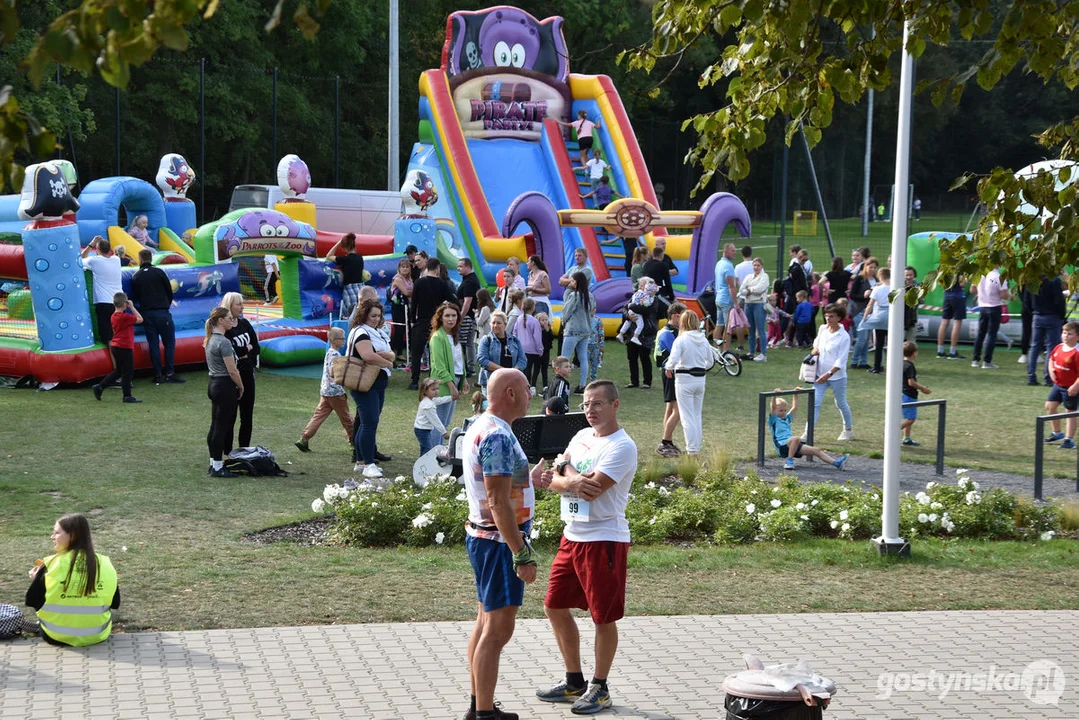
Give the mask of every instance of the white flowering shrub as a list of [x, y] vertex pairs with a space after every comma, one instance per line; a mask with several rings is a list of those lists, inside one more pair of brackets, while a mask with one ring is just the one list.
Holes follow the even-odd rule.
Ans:
[[[804, 484], [793, 478], [782, 478], [773, 486], [754, 475], [736, 476], [729, 469], [705, 470], [689, 486], [676, 479], [671, 484], [635, 477], [626, 516], [635, 544], [653, 544], [671, 541], [731, 543], [761, 541], [791, 542], [816, 537], [867, 539], [880, 532], [882, 505], [880, 490], [867, 484]], [[333, 536], [338, 542], [371, 546], [413, 546], [463, 544], [468, 510], [464, 491], [452, 477], [437, 477], [421, 490], [408, 481], [396, 482], [381, 490], [355, 485], [329, 485], [310, 507], [316, 513], [329, 512], [335, 515]], [[1036, 504], [1031, 499], [1017, 497], [1001, 489], [984, 489], [962, 470], [955, 484], [930, 482], [922, 492], [900, 496], [900, 532], [904, 537], [1023, 538], [1049, 540], [1061, 532], [1061, 510], [1056, 503]], [[531, 540], [550, 545], [557, 543], [563, 531], [559, 495], [538, 490]]]

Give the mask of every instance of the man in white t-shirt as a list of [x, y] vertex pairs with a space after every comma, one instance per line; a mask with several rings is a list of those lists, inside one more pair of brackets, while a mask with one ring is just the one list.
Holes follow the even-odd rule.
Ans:
[[[565, 661], [566, 679], [550, 689], [537, 690], [537, 698], [550, 702], [572, 702], [574, 714], [592, 714], [613, 704], [606, 684], [618, 642], [616, 622], [624, 616], [627, 559], [631, 533], [625, 514], [637, 462], [637, 445], [618, 424], [619, 393], [613, 381], [597, 380], [586, 387], [582, 406], [591, 427], [578, 432], [558, 461], [550, 482], [550, 490], [561, 494], [562, 517], [566, 522], [563, 536], [551, 569], [544, 606]], [[589, 610], [595, 625], [595, 668], [592, 680], [586, 684], [581, 668], [578, 630], [570, 608]]]
[[734, 267], [737, 286], [740, 288], [742, 282], [745, 278], [753, 273], [753, 264], [752, 260], [753, 250], [752, 246], [746, 245], [741, 248], [740, 253], [744, 259]]
[[594, 186], [603, 177], [606, 170], [609, 166], [601, 157], [602, 154], [599, 148], [593, 148], [592, 155], [594, 156], [587, 162], [586, 167], [588, 168], [590, 179]]
[[[115, 311], [113, 299], [117, 293], [123, 292], [121, 266], [121, 261], [112, 251], [109, 241], [100, 236], [95, 236], [91, 242], [81, 251], [83, 268], [91, 271], [93, 284], [93, 299], [97, 328], [96, 339], [108, 348], [112, 338], [111, 316]], [[96, 251], [96, 255], [90, 255], [91, 250]]]
[[[1011, 298], [1006, 282], [1002, 281], [999, 269], [994, 269], [982, 278], [976, 287], [979, 312], [978, 328], [971, 367], [986, 369], [1000, 369], [992, 361], [998, 333], [1002, 320], [1003, 305]], [[984, 351], [984, 363], [982, 360]]]
[[277, 256], [272, 254], [266, 254], [264, 257], [264, 266], [266, 275], [264, 289], [267, 305], [273, 302], [278, 298], [277, 285], [279, 278], [279, 264]]

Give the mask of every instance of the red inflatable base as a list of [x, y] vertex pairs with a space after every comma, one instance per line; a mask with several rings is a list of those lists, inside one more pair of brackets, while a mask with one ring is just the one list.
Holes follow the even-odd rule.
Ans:
[[[362, 255], [384, 255], [393, 253], [394, 239], [392, 235], [370, 235], [356, 234], [356, 251]], [[324, 257], [345, 234], [318, 230], [316, 234], [316, 250], [319, 257]]]
[[[20, 347], [13, 347], [0, 344], [0, 375], [20, 377], [30, 375], [40, 382], [81, 383], [107, 375], [112, 369], [111, 357], [105, 347], [77, 353], [44, 353]], [[202, 337], [193, 335], [176, 338], [174, 362], [177, 367], [206, 364]], [[261, 340], [288, 335], [312, 335], [326, 340], [327, 327], [318, 327], [270, 330], [258, 333]], [[146, 342], [138, 342], [135, 347], [134, 360], [136, 370], [152, 369]]]

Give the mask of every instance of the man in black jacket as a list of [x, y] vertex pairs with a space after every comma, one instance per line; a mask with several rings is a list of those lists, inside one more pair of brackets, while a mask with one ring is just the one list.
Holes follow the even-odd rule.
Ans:
[[675, 298], [671, 279], [670, 266], [667, 261], [669, 260], [665, 253], [665, 241], [661, 244], [661, 238], [657, 238], [656, 245], [653, 249], [651, 257], [644, 265], [643, 274], [653, 279], [660, 289], [658, 295], [663, 298], [669, 303], [674, 302]]
[[430, 323], [435, 312], [442, 303], [454, 299], [447, 284], [440, 277], [441, 262], [435, 258], [429, 258], [427, 262], [425, 274], [415, 281], [410, 306], [412, 325], [410, 342], [411, 382], [409, 389], [417, 390], [421, 372], [421, 360], [430, 335]]
[[[170, 308], [173, 301], [173, 292], [170, 280], [164, 271], [151, 265], [152, 253], [148, 248], [139, 251], [140, 268], [132, 276], [130, 284], [132, 302], [137, 305], [144, 319], [143, 324], [147, 339], [149, 353], [155, 376], [155, 384], [170, 383], [185, 383], [184, 379], [175, 375], [174, 368], [175, 330]], [[165, 360], [163, 369], [159, 341], [164, 345]]]
[[[1027, 297], [1033, 312], [1032, 324], [1033, 336], [1028, 355], [1028, 385], [1040, 385], [1037, 378], [1040, 353], [1044, 347], [1046, 362], [1053, 350], [1060, 342], [1064, 319], [1067, 313], [1067, 304], [1062, 280], [1059, 275], [1051, 279], [1045, 276], [1036, 294], [1024, 288], [1023, 293]], [[1046, 386], [1051, 384], [1046, 363], [1042, 369]]]

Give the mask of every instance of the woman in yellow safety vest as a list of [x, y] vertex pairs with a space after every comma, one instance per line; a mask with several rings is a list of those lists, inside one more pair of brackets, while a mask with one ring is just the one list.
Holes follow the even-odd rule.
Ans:
[[76, 646], [92, 645], [107, 640], [112, 628], [111, 610], [120, 607], [120, 597], [116, 572], [107, 556], [95, 553], [88, 521], [82, 513], [62, 516], [55, 524], [52, 535], [56, 554], [37, 561], [29, 573], [32, 583], [26, 594], [26, 604], [37, 611], [43, 638], [52, 644]]

